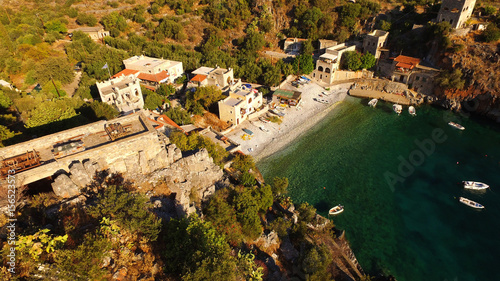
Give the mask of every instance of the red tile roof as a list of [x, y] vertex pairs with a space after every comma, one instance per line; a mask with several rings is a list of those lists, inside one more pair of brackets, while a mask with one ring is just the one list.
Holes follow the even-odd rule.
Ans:
[[194, 82], [201, 82], [203, 81], [208, 77], [205, 75], [198, 74], [196, 75], [189, 81]]
[[401, 55], [400, 55], [393, 60], [397, 62], [396, 67], [398, 67], [412, 69], [419, 64], [421, 60], [417, 58], [410, 57]]
[[158, 83], [164, 80], [169, 77], [169, 75], [167, 71], [162, 71], [162, 72], [155, 74], [151, 74], [143, 73], [141, 72], [138, 76], [139, 79], [147, 81], [156, 82]]
[[124, 75], [122, 76], [127, 76], [129, 75], [138, 73], [140, 71], [128, 69], [125, 69], [121, 71], [112, 76], [112, 78], [116, 78], [121, 76]]
[[185, 130], [183, 129], [177, 124], [167, 116], [163, 114], [161, 116], [160, 114], [159, 120], [161, 117], [161, 120], [167, 124], [171, 125], [185, 133]]
[[146, 85], [140, 85], [146, 88], [147, 89], [151, 90], [152, 91], [156, 91], [156, 88], [152, 86]]

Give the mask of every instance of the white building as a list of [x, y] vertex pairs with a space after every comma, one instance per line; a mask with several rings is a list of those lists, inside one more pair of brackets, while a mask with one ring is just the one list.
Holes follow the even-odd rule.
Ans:
[[244, 87], [239, 87], [234, 91], [230, 91], [229, 96], [225, 99], [218, 102], [219, 112], [219, 117], [222, 121], [229, 122], [233, 124], [238, 125], [242, 122], [248, 118], [248, 115], [255, 112], [261, 108], [263, 104], [262, 93], [257, 91], [256, 89], [248, 89]]
[[347, 51], [355, 51], [356, 46], [347, 46], [343, 43], [338, 45], [327, 48], [325, 54], [320, 56], [316, 63], [316, 69], [314, 70], [312, 75], [314, 79], [328, 84], [332, 84], [334, 76], [332, 75], [334, 71], [339, 70], [342, 57], [343, 53]]
[[124, 70], [114, 75], [113, 77], [126, 76], [133, 74], [140, 79], [142, 84], [148, 88], [154, 90], [162, 83], [172, 83], [184, 73], [182, 62], [154, 58], [141, 55], [142, 56], [134, 56], [123, 61], [125, 68]]
[[133, 75], [122, 76], [105, 81], [96, 83], [102, 102], [110, 104], [122, 112], [131, 112], [135, 110], [141, 110], [144, 106], [144, 102], [140, 86], [139, 79]]
[[189, 80], [192, 86], [209, 86], [213, 85], [222, 88], [224, 88], [228, 86], [233, 85], [238, 82], [234, 78], [234, 72], [232, 68], [227, 69], [216, 67], [217, 68], [205, 67], [200, 67], [192, 72], [193, 77]]

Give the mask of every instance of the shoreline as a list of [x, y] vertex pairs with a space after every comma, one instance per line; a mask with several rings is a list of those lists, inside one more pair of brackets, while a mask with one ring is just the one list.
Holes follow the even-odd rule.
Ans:
[[[323, 87], [313, 82], [305, 85], [300, 89], [302, 93], [302, 103], [298, 108], [294, 107], [287, 108], [283, 111], [286, 115], [282, 118], [283, 122], [279, 125], [276, 123], [264, 123], [258, 119], [248, 120], [242, 122], [239, 128], [229, 133], [227, 136], [241, 145], [241, 150], [246, 154], [253, 156], [256, 162], [268, 157], [278, 152], [308, 131], [317, 124], [340, 103], [348, 96], [348, 91], [353, 82], [331, 86], [327, 92]], [[329, 104], [318, 103], [314, 98], [329, 100]], [[244, 128], [249, 129], [255, 134], [249, 136], [241, 130]], [[319, 96], [323, 91], [330, 94], [327, 96]], [[259, 127], [265, 127], [269, 132], [262, 131]], [[275, 114], [268, 113], [270, 116]]]

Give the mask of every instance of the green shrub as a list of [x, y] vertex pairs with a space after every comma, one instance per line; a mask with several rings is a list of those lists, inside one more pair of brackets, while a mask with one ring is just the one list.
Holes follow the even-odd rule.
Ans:
[[148, 198], [144, 195], [131, 193], [120, 186], [109, 186], [97, 195], [96, 202], [92, 205], [88, 207], [88, 213], [95, 218], [100, 220], [104, 217], [110, 217], [118, 223], [120, 227], [126, 229], [132, 233], [138, 233], [149, 241], [155, 241], [158, 237], [161, 225], [161, 220], [148, 210], [151, 205]]

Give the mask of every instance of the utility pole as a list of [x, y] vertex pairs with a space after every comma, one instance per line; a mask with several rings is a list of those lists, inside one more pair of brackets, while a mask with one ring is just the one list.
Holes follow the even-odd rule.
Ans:
[[55, 88], [59, 98], [60, 97], [61, 97], [57, 87], [51, 75], [51, 80]]

